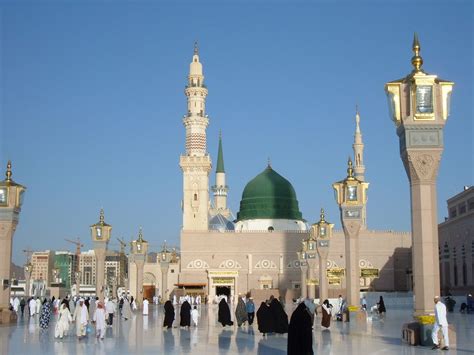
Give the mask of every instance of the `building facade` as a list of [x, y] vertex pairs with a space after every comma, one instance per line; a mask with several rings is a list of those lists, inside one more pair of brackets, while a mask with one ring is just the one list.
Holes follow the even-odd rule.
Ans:
[[441, 289], [444, 294], [464, 294], [474, 292], [474, 186], [468, 187], [466, 186], [463, 191], [447, 200], [448, 217], [438, 226], [439, 240], [440, 266]]

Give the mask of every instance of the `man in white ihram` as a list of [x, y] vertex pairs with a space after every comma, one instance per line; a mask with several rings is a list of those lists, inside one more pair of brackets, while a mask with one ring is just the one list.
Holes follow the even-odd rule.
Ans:
[[432, 340], [434, 344], [433, 350], [440, 348], [438, 336], [439, 329], [441, 328], [443, 334], [445, 346], [440, 350], [449, 350], [448, 324], [446, 314], [446, 306], [441, 302], [439, 296], [435, 296], [434, 300], [435, 306], [435, 322], [434, 327], [432, 333]]

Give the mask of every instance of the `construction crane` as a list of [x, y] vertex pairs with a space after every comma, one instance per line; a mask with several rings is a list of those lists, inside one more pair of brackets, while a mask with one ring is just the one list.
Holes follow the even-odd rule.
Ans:
[[122, 239], [117, 237], [118, 242], [119, 240], [120, 246], [120, 252], [121, 254], [125, 254], [125, 248], [126, 248], [128, 244]]
[[80, 242], [80, 238], [78, 236], [77, 241], [73, 241], [65, 238], [65, 241], [69, 242], [76, 245], [76, 271], [79, 271], [79, 260], [81, 251], [81, 247], [85, 246]]

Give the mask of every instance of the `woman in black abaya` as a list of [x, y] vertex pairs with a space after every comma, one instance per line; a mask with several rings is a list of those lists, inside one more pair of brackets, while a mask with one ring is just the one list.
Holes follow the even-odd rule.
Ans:
[[175, 313], [174, 308], [171, 302], [172, 301], [167, 300], [164, 306], [165, 314], [163, 325], [163, 327], [172, 328], [172, 325], [175, 317]]
[[288, 317], [286, 313], [283, 308], [282, 304], [274, 297], [271, 302], [269, 307], [272, 315], [273, 327], [274, 332], [281, 334], [288, 333]]
[[186, 299], [181, 306], [180, 315], [180, 326], [183, 327], [190, 327], [191, 321], [191, 314], [190, 316], [191, 311], [191, 307], [188, 301]]
[[306, 306], [304, 302], [301, 302], [293, 313], [290, 320], [288, 331], [288, 336], [287, 355], [312, 355], [314, 354], [312, 346], [313, 341], [312, 336], [312, 328], [311, 313]]
[[266, 302], [262, 302], [257, 312], [257, 316], [258, 330], [265, 335], [267, 333], [272, 333], [274, 330], [273, 322], [272, 317], [272, 313], [269, 306], [268, 306]]
[[220, 322], [224, 327], [227, 325], [233, 325], [233, 323], [231, 320], [231, 316], [229, 307], [225, 299], [223, 297], [219, 304], [218, 313], [218, 322]]

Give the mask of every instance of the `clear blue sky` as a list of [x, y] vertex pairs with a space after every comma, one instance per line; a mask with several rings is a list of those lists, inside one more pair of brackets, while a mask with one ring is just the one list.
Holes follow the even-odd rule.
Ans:
[[303, 215], [311, 224], [318, 218], [320, 206], [327, 208], [327, 218], [340, 226], [331, 184], [345, 177], [347, 156], [352, 153], [355, 104], [360, 106], [369, 191], [368, 222], [371, 229], [411, 230], [408, 181], [398, 153], [398, 138], [389, 117], [383, 84], [409, 74], [413, 31], [419, 32], [425, 70], [455, 82], [451, 114], [445, 130], [445, 148], [438, 180], [438, 220], [446, 216], [446, 199], [473, 183], [473, 2], [463, 1], [339, 2], [325, 1], [311, 4], [304, 2], [179, 2], [173, 5], [145, 1], [121, 3], [60, 1], [47, 3], [3, 2], [1, 6], [1, 125], [0, 162], [2, 171], [8, 159], [13, 160], [14, 180], [29, 187], [13, 245], [14, 262], [24, 263], [23, 249], [75, 249], [62, 239], [80, 237], [90, 248], [89, 226], [98, 220], [100, 207], [105, 207], [106, 221], [113, 225], [114, 246], [116, 236], [130, 240], [142, 225], [145, 238], [155, 251], [164, 239], [178, 245], [181, 222], [182, 175], [177, 162], [184, 151], [184, 129], [181, 118], [186, 111], [186, 100], [183, 92], [195, 39], [199, 40], [209, 94], [206, 106], [211, 121], [208, 130], [208, 149], [215, 163], [219, 129], [222, 133], [231, 207], [236, 214], [245, 184], [264, 169], [269, 156], [275, 170], [290, 180], [295, 188]]

